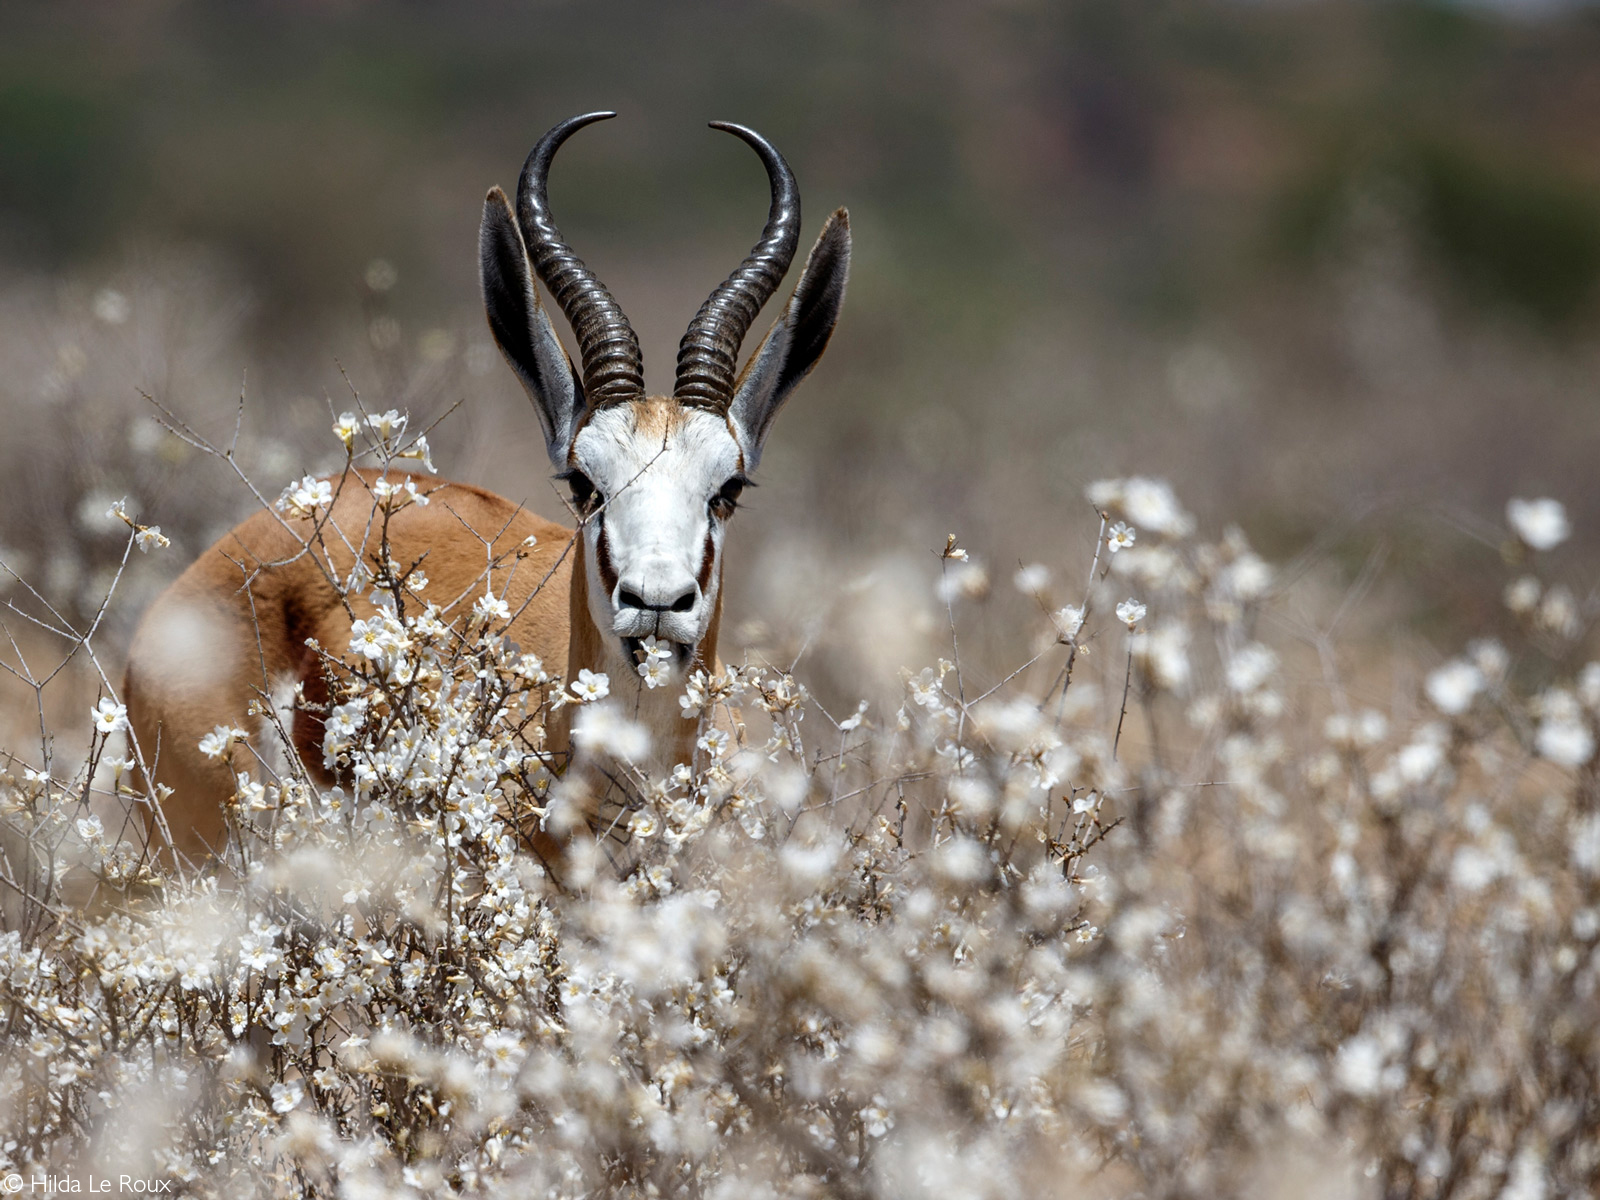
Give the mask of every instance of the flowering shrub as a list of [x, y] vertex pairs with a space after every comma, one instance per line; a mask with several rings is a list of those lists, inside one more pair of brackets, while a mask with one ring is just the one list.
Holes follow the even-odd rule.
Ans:
[[[950, 615], [951, 655], [905, 673], [899, 707], [834, 717], [788, 672], [752, 662], [681, 682], [684, 720], [700, 722], [697, 758], [662, 775], [647, 770], [648, 734], [614, 706], [605, 675], [559, 680], [500, 636], [510, 613], [490, 594], [454, 627], [427, 601], [426, 582], [383, 562], [349, 586], [373, 592], [379, 611], [325, 653], [333, 680], [321, 755], [343, 784], [319, 788], [292, 755], [276, 775], [253, 750], [284, 731], [218, 726], [199, 748], [238, 770], [226, 858], [200, 875], [157, 867], [130, 787], [125, 712], [110, 692], [96, 705], [87, 762], [65, 779], [18, 756], [0, 784], [7, 922], [0, 936], [0, 1172], [150, 1176], [199, 1195], [905, 1196], [1158, 1195], [1542, 1196], [1590, 1194], [1600, 1173], [1596, 1065], [1600, 836], [1595, 767], [1600, 665], [1578, 661], [1586, 609], [1530, 568], [1507, 593], [1529, 648], [1482, 639], [1427, 674], [1411, 718], [1357, 702], [1327, 635], [1267, 641], [1290, 621], [1276, 574], [1235, 531], [1205, 542], [1164, 483], [1134, 478], [1093, 485], [1100, 533], [1084, 587], [1056, 596], [1046, 566], [1023, 566], [1015, 585], [1038, 605], [1038, 654], [1009, 675], [960, 658], [958, 632], [984, 591], [978, 565], [950, 538], [935, 583]], [[426, 503], [395, 451], [405, 421], [391, 414], [335, 427], [348, 446], [368, 426], [395, 481], [375, 504]], [[1565, 537], [1565, 513], [1539, 500], [1509, 513], [1523, 563]], [[578, 750], [600, 771], [555, 773], [543, 737], [552, 707], [571, 704]], [[331, 498], [310, 478], [286, 488], [281, 509], [314, 516]], [[1313, 662], [1327, 701], [1298, 699], [1288, 684]], [[540, 857], [550, 832], [568, 835], [560, 861]], [[610, 780], [596, 821], [589, 779]], [[647, 647], [644, 683], [666, 686]]]

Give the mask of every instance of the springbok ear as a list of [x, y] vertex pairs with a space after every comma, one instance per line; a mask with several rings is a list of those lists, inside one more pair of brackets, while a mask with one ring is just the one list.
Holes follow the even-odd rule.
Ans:
[[584, 399], [581, 381], [557, 336], [538, 295], [521, 233], [504, 192], [495, 186], [486, 197], [480, 234], [480, 277], [488, 321], [497, 344], [535, 404], [552, 463], [563, 468]]
[[785, 309], [749, 361], [736, 384], [729, 412], [735, 428], [739, 431], [748, 467], [754, 469], [774, 417], [789, 395], [821, 357], [833, 331], [845, 296], [851, 247], [848, 213], [841, 207], [830, 216], [807, 259], [801, 277]]

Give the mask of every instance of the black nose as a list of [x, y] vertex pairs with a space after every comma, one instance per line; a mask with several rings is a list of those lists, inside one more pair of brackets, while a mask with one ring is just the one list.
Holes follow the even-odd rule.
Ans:
[[672, 612], [681, 613], [690, 611], [694, 606], [696, 599], [696, 590], [692, 588], [665, 604], [649, 604], [636, 592], [624, 587], [619, 591], [618, 602], [620, 606], [655, 612]]

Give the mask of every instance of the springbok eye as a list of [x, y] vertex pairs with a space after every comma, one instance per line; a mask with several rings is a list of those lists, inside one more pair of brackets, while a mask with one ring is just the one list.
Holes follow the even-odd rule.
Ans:
[[573, 468], [560, 476], [569, 486], [574, 506], [580, 516], [587, 516], [598, 506], [599, 493], [592, 481], [580, 470]]
[[736, 476], [727, 481], [710, 501], [710, 511], [717, 517], [725, 520], [731, 516], [735, 510], [740, 496], [748, 481], [742, 477]]

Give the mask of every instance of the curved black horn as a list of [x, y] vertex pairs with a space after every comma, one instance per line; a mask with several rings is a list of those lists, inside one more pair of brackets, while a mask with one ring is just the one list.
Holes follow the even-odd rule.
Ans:
[[597, 406], [643, 396], [642, 354], [636, 334], [609, 291], [564, 242], [550, 214], [546, 193], [548, 169], [558, 148], [573, 132], [589, 124], [616, 116], [615, 112], [603, 111], [573, 117], [555, 126], [536, 143], [526, 160], [517, 188], [517, 216], [533, 267], [570, 323], [579, 345], [587, 404]]
[[739, 347], [754, 319], [786, 274], [797, 248], [800, 225], [800, 199], [796, 180], [782, 156], [767, 140], [749, 128], [725, 122], [712, 122], [710, 127], [732, 133], [746, 142], [760, 155], [770, 178], [772, 198], [767, 222], [760, 239], [741, 265], [709, 296], [692, 321], [679, 346], [674, 397], [684, 404], [721, 409], [731, 401]]

